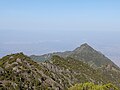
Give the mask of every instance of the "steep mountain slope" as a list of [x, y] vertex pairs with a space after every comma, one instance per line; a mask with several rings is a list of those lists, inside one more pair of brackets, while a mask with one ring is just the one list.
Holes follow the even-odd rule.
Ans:
[[86, 62], [92, 66], [95, 67], [102, 67], [106, 65], [110, 65], [118, 69], [118, 66], [116, 65], [109, 59], [104, 55], [101, 53], [93, 49], [92, 47], [85, 43], [86, 44], [84, 44], [79, 47], [75, 49], [71, 55], [71, 57], [72, 57], [78, 60], [82, 60]]
[[47, 71], [49, 70], [42, 65], [39, 65], [39, 64], [33, 61], [28, 57], [21, 53], [17, 53], [19, 54], [14, 54], [3, 57], [0, 61], [0, 90], [48, 90], [46, 89], [51, 90], [51, 89], [55, 90], [59, 89], [63, 90], [63, 87], [58, 83], [51, 78], [50, 79], [50, 75], [53, 73], [51, 71]]
[[74, 81], [74, 83], [82, 83], [89, 82], [93, 82], [97, 84], [101, 84], [112, 83], [120, 87], [120, 71], [116, 71], [112, 70], [109, 68], [104, 67], [104, 69], [94, 69], [87, 64], [82, 62], [83, 61], [76, 60], [70, 57], [68, 57], [65, 59], [61, 57], [57, 56], [53, 56], [51, 59], [52, 64], [57, 66], [58, 67], [64, 68], [66, 70], [64, 70], [65, 72], [70, 71], [70, 74], [69, 72], [67, 77], [70, 77], [68, 76], [70, 75], [74, 76], [69, 78], [72, 78], [71, 82], [72, 81]]
[[79, 47], [72, 51], [60, 52], [52, 53], [39, 56], [35, 56], [35, 55], [30, 56], [31, 58], [32, 59], [36, 61], [43, 61], [48, 60], [54, 55], [58, 55], [65, 58], [66, 57], [70, 57], [74, 58], [78, 60], [80, 60], [87, 63], [92, 67], [97, 68], [102, 67], [108, 65], [109, 65], [114, 68], [117, 69], [118, 69], [120, 68], [116, 65], [109, 59], [104, 55], [101, 53], [95, 50], [90, 46], [86, 43], [84, 44], [83, 44]]
[[[82, 61], [76, 60], [70, 57], [65, 58], [65, 59], [61, 57], [56, 55], [52, 56], [50, 60], [43, 62], [37, 62], [33, 61], [22, 53], [18, 53], [16, 54], [8, 55], [0, 59], [0, 89], [10, 90], [65, 90], [77, 83], [81, 83], [92, 82], [98, 84], [103, 84], [110, 83], [114, 84], [119, 87], [120, 87], [120, 83], [119, 85], [120, 79], [120, 73], [115, 71], [109, 72], [112, 70], [106, 69], [103, 71], [94, 69], [87, 64], [83, 63]], [[106, 74], [107, 73], [109, 74]]]

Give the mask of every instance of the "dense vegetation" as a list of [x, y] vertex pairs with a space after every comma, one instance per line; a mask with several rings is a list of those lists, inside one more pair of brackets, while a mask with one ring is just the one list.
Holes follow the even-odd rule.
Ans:
[[93, 83], [84, 83], [82, 84], [76, 84], [68, 89], [69, 90], [118, 90], [118, 88], [112, 84], [111, 83], [103, 85], [96, 85]]

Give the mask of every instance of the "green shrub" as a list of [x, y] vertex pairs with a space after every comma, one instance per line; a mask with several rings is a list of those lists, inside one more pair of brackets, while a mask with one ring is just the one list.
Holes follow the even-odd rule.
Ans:
[[118, 90], [118, 88], [112, 84], [111, 83], [104, 85], [96, 85], [93, 83], [84, 83], [82, 84], [76, 84], [68, 89], [69, 90]]

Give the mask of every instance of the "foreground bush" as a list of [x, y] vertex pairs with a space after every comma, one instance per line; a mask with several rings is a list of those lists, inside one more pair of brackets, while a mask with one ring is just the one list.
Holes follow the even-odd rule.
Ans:
[[111, 83], [103, 85], [96, 85], [93, 83], [84, 83], [82, 84], [77, 84], [69, 88], [68, 90], [118, 90], [118, 88], [112, 84]]

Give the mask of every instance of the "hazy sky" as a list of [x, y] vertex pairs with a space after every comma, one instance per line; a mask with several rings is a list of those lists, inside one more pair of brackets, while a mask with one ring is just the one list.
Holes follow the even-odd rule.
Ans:
[[[120, 18], [120, 0], [1, 0], [0, 3], [0, 56], [2, 56], [8, 54], [22, 51], [26, 54], [41, 54], [55, 51], [59, 51], [72, 50], [81, 44], [85, 42], [89, 43], [91, 45], [97, 49], [101, 51], [110, 57], [110, 56], [114, 58], [119, 57], [120, 55], [119, 51], [120, 51]], [[119, 60], [115, 61], [119, 63]]]
[[120, 28], [120, 0], [1, 0], [0, 3], [0, 29], [6, 30], [32, 30], [30, 31], [39, 30], [119, 30]]

